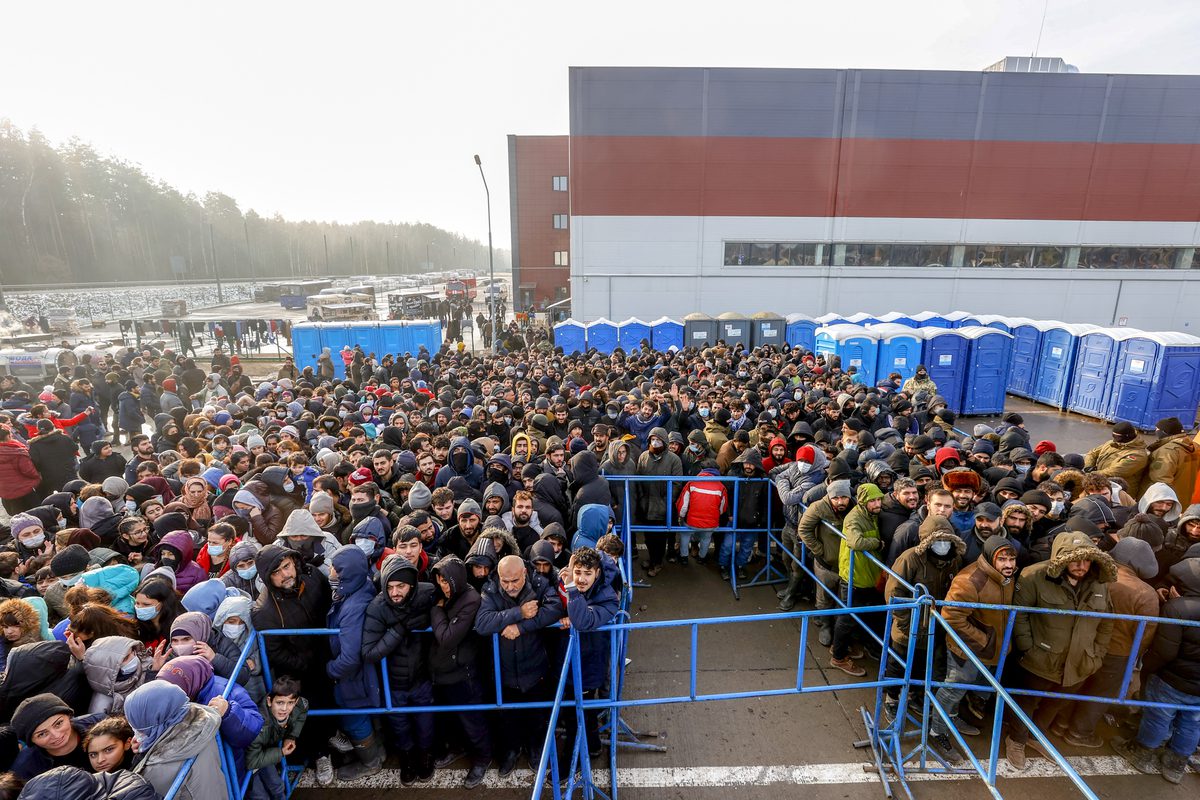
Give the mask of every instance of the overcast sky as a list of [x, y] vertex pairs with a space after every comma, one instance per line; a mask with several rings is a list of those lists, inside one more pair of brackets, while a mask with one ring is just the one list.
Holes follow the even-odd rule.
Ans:
[[[425, 221], [474, 237], [486, 238], [485, 205], [472, 154], [481, 154], [491, 184], [496, 244], [509, 246], [506, 134], [565, 134], [568, 130], [568, 65], [930, 68], [978, 70], [1006, 55], [1030, 55], [1037, 41], [1045, 0], [867, 1], [844, 3], [797, 0], [778, 2], [616, 2], [578, 5], [560, 2], [250, 2], [233, 3], [43, 2], [6, 4], [4, 44], [0, 50], [0, 114], [25, 129], [36, 126], [57, 143], [75, 135], [189, 192], [223, 191], [261, 214], [299, 219]], [[1181, 0], [1049, 0], [1039, 55], [1062, 56], [1085, 72], [1197, 73], [1200, 69], [1200, 5]]]

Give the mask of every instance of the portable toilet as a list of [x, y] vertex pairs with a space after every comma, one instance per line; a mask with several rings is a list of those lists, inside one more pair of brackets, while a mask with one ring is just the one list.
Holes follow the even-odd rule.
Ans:
[[348, 342], [352, 348], [357, 345], [366, 354], [376, 353], [377, 358], [382, 358], [383, 353], [382, 342], [379, 335], [379, 326], [377, 321], [373, 322], [363, 321], [361, 322], [352, 322], [348, 324]]
[[718, 328], [718, 339], [724, 340], [725, 344], [732, 348], [740, 344], [750, 348], [752, 340], [750, 319], [735, 312], [726, 312], [717, 316]]
[[957, 329], [933, 327], [921, 330], [924, 341], [922, 361], [926, 367], [929, 376], [937, 386], [937, 394], [945, 398], [950, 409], [958, 414], [961, 410], [971, 340], [961, 335]]
[[1095, 330], [1097, 326], [1080, 323], [1065, 323], [1057, 322], [1043, 329], [1037, 368], [1035, 374], [1032, 399], [1060, 409], [1065, 408], [1073, 372], [1079, 339], [1087, 333]]
[[876, 317], [865, 312], [857, 312], [844, 318], [846, 323], [859, 325], [868, 326], [878, 323], [879, 321]]
[[318, 367], [318, 359], [322, 350], [320, 331], [321, 323], [301, 322], [292, 326], [291, 341], [293, 361], [297, 370], [302, 370], [306, 367], [312, 367], [315, 373]]
[[587, 348], [586, 339], [586, 326], [582, 323], [573, 319], [568, 319], [556, 324], [553, 328], [555, 346], [561, 348], [564, 353], [569, 354], [586, 352]]
[[699, 312], [695, 312], [683, 317], [685, 346], [690, 347], [704, 347], [716, 344], [718, 338], [718, 325], [717, 320], [706, 314]]
[[961, 327], [980, 326], [993, 328], [1007, 333], [1011, 333], [1012, 323], [1010, 318], [1002, 315], [986, 314], [984, 315], [975, 315], [964, 320]]
[[[409, 326], [409, 321], [404, 320], [381, 321], [379, 330], [382, 346], [385, 352], [392, 354], [398, 359], [403, 358], [405, 353], [416, 353], [419, 347], [415, 342], [413, 331]], [[440, 329], [440, 324], [434, 322]]]
[[912, 317], [904, 313], [892, 311], [878, 316], [877, 319], [878, 323], [893, 324], [898, 324], [914, 328], [919, 327]]
[[642, 347], [642, 340], [651, 340], [651, 327], [649, 323], [644, 322], [639, 319], [632, 317], [618, 324], [617, 328], [618, 334], [618, 344], [627, 353], [633, 349]]
[[876, 382], [884, 380], [891, 372], [898, 372], [905, 381], [914, 375], [922, 354], [922, 337], [916, 329], [898, 323], [878, 323], [869, 327], [870, 332], [878, 338], [878, 353], [876, 375]]
[[949, 328], [953, 327], [952, 323], [943, 316], [935, 312], [929, 311], [924, 311], [910, 316], [918, 328]]
[[1171, 332], [1153, 332], [1130, 338], [1120, 343], [1109, 407], [1109, 418], [1130, 422], [1138, 428], [1152, 430], [1159, 419], [1174, 416], [1181, 421], [1185, 430], [1192, 428], [1200, 398], [1200, 338], [1187, 334]]
[[[430, 354], [437, 353], [443, 340], [443, 332], [441, 323], [436, 318], [426, 320], [407, 320], [405, 326], [407, 337], [411, 345], [411, 352], [417, 353], [423, 345]], [[381, 324], [380, 329], [382, 335], [384, 330]]]
[[841, 315], [833, 312], [829, 312], [815, 318], [815, 322], [817, 322], [819, 326], [830, 326], [840, 324], [846, 324], [845, 318]]
[[962, 403], [960, 414], [993, 415], [1004, 411], [1013, 340], [1012, 334], [986, 326], [971, 326], [954, 330], [969, 340], [969, 347]]
[[337, 354], [345, 347], [352, 347], [351, 336], [348, 322], [325, 322], [320, 324], [320, 334], [322, 346], [330, 348], [335, 367], [339, 367], [341, 363]]
[[856, 367], [856, 382], [866, 385], [874, 385], [878, 355], [878, 342], [876, 334], [870, 329], [860, 326], [845, 324], [818, 327], [815, 334], [815, 352], [828, 356], [835, 355], [840, 356], [842, 372], [848, 372], [850, 367]]
[[662, 317], [650, 324], [650, 331], [651, 345], [654, 350], [662, 352], [673, 350], [677, 351], [682, 349], [684, 345], [684, 324], [666, 317]]
[[751, 316], [751, 338], [752, 346], [756, 348], [761, 346], [768, 345], [781, 348], [785, 341], [785, 323], [782, 317], [772, 312], [759, 312]]
[[787, 344], [791, 347], [800, 347], [812, 352], [815, 348], [815, 331], [818, 325], [811, 317], [800, 313], [787, 314], [785, 337]]
[[594, 349], [603, 354], [611, 354], [618, 346], [618, 332], [616, 324], [602, 317], [586, 325], [587, 345], [589, 349]]
[[1027, 319], [1014, 324], [1010, 331], [1014, 337], [1008, 388], [1008, 392], [1026, 398], [1032, 398], [1043, 329], [1048, 323]]
[[1082, 336], [1078, 343], [1074, 369], [1068, 393], [1067, 408], [1072, 411], [1093, 417], [1104, 418], [1108, 412], [1109, 397], [1116, 371], [1116, 362], [1120, 343], [1129, 338], [1145, 335], [1143, 331], [1130, 328], [1100, 328]]
[[941, 316], [949, 323], [949, 327], [955, 328], [966, 327], [973, 323], [968, 322], [975, 317], [971, 313], [963, 311], [953, 311]]

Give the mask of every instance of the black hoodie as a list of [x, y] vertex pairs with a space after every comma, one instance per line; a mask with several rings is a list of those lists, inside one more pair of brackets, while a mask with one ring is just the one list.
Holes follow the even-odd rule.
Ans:
[[433, 643], [430, 648], [428, 662], [434, 683], [440, 685], [459, 683], [479, 676], [477, 661], [479, 639], [473, 629], [481, 598], [478, 592], [468, 583], [465, 563], [453, 556], [447, 556], [433, 566], [433, 576], [441, 576], [450, 586], [450, 595], [442, 605], [432, 605], [429, 614]]
[[574, 494], [567, 521], [568, 533], [575, 528], [580, 508], [589, 504], [612, 505], [612, 497], [608, 482], [600, 473], [598, 460], [592, 451], [584, 450], [573, 456], [569, 463], [569, 473], [571, 477], [571, 488]]
[[[430, 641], [428, 636], [417, 632], [429, 627], [431, 609], [435, 601], [435, 588], [433, 584], [419, 581], [417, 567], [401, 556], [393, 555], [384, 560], [380, 575], [381, 591], [371, 601], [366, 610], [362, 639], [364, 662], [373, 665], [386, 658], [391, 691], [405, 691], [429, 679], [428, 653]], [[386, 589], [391, 582], [402, 582], [409, 585], [409, 591], [399, 603], [392, 602]]]
[[[325, 625], [332, 601], [332, 593], [327, 579], [319, 572], [304, 565], [298, 552], [277, 544], [271, 544], [262, 548], [255, 557], [257, 571], [265, 586], [253, 609], [252, 620], [254, 627], [260, 631], [290, 628], [317, 628]], [[265, 640], [272, 675], [287, 674], [299, 677], [318, 671], [322, 674], [329, 656], [327, 636], [266, 636]], [[277, 589], [271, 582], [270, 574], [288, 557], [296, 562], [298, 582], [292, 590]]]

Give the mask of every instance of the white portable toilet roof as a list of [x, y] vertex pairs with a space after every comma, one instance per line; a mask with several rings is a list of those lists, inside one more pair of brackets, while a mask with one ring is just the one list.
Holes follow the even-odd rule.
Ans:
[[585, 324], [571, 318], [569, 318], [558, 323], [553, 326], [556, 329], [567, 326], [570, 326], [582, 328], [586, 328]]
[[682, 326], [683, 323], [674, 319], [664, 316], [648, 324], [652, 327], [667, 323], [678, 325]]
[[1010, 333], [994, 328], [983, 326], [968, 326], [952, 330], [959, 334], [966, 338], [977, 339], [983, 336], [993, 334], [1013, 338]]
[[792, 323], [800, 321], [815, 321], [811, 316], [800, 313], [793, 313], [786, 315], [785, 319], [787, 323]]
[[857, 312], [844, 318], [848, 323], [855, 324], [860, 324], [867, 319], [876, 319], [875, 316], [866, 312]]
[[815, 335], [819, 336], [824, 335], [838, 342], [851, 338], [862, 337], [878, 340], [878, 336], [873, 329], [851, 324], [838, 324], [830, 326], [822, 326], [816, 330]]
[[1012, 316], [1003, 318], [1011, 328], [1015, 328], [1019, 326], [1027, 325], [1036, 327], [1037, 321], [1031, 318], [1016, 316]]
[[971, 313], [966, 311], [956, 310], [943, 315], [943, 318], [949, 321], [958, 321], [969, 317], [976, 316]]
[[636, 324], [646, 326], [651, 324], [635, 317], [631, 317], [619, 323], [618, 322], [618, 327], [632, 324]]
[[1037, 325], [1043, 332], [1051, 330], [1061, 329], [1066, 331], [1074, 336], [1080, 336], [1093, 332], [1100, 327], [1089, 323], [1066, 323], [1059, 321], [1046, 321]]
[[887, 341], [900, 336], [905, 336], [911, 338], [920, 338], [919, 329], [897, 323], [879, 323], [868, 326], [868, 329], [881, 341]]
[[1142, 337], [1163, 345], [1189, 346], [1200, 345], [1200, 338], [1189, 334], [1174, 332], [1149, 332], [1141, 334]]
[[605, 325], [616, 326], [616, 324], [606, 318], [602, 317], [590, 322], [585, 326], [589, 328], [601, 325]]
[[911, 315], [896, 311], [892, 311], [875, 317], [881, 323], [892, 323], [896, 320], [902, 318], [907, 318], [912, 319]]
[[954, 335], [960, 335], [964, 329], [958, 328], [927, 327], [925, 328], [916, 329], [918, 337], [928, 340], [941, 336]]
[[909, 316], [911, 320], [918, 321], [924, 321], [936, 317], [946, 319], [945, 315], [931, 311], [923, 311]]
[[1116, 341], [1123, 341], [1127, 339], [1143, 337], [1147, 335], [1143, 330], [1126, 327], [1099, 327], [1089, 332], [1093, 334], [1101, 334], [1109, 337]]
[[[994, 322], [1002, 322], [1011, 326], [1013, 318], [1007, 317], [1002, 315], [990, 314], [986, 314], [984, 315], [972, 315], [973, 318], [977, 320], [983, 325], [987, 325]], [[1014, 318], [1018, 320], [1023, 318]]]
[[843, 319], [842, 315], [832, 312], [830, 312], [817, 317], [813, 320], [824, 325], [835, 319]]

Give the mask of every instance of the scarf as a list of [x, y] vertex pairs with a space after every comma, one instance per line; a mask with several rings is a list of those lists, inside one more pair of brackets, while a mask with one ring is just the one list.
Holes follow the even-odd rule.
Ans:
[[155, 680], [142, 685], [133, 691], [126, 699], [124, 711], [127, 720], [139, 737], [139, 755], [144, 754], [166, 733], [185, 718], [188, 707], [188, 697], [184, 690], [172, 682]]
[[[194, 477], [188, 479], [184, 485], [184, 490], [178, 501], [188, 508], [192, 520], [199, 521], [206, 521], [212, 519], [212, 512], [207, 500], [208, 483], [202, 478]], [[204, 493], [200, 498], [194, 499], [187, 492], [188, 487], [198, 484], [203, 487]]]

